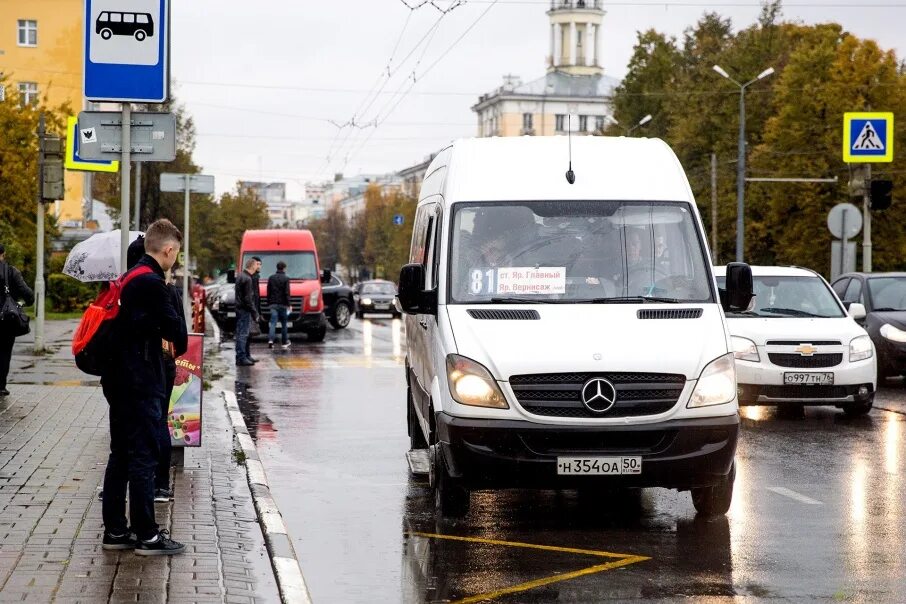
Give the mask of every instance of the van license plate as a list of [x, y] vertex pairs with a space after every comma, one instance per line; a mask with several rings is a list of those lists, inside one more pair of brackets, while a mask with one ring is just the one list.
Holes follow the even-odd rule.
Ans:
[[634, 475], [641, 474], [642, 468], [642, 457], [613, 457], [609, 458], [587, 457], [557, 457], [557, 475]]
[[834, 373], [830, 372], [815, 373], [799, 372], [784, 372], [784, 385], [834, 385]]

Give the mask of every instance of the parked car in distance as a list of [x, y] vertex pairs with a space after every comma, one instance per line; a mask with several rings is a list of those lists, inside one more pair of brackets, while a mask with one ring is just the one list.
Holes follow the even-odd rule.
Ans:
[[328, 281], [322, 285], [325, 313], [329, 322], [334, 329], [342, 329], [348, 326], [355, 307], [353, 289], [345, 284], [340, 278], [333, 274]]
[[[802, 268], [753, 266], [755, 301], [750, 310], [726, 312], [735, 355], [739, 398], [740, 405], [831, 405], [842, 409], [849, 415], [862, 415], [871, 411], [876, 388], [876, 357], [871, 339], [846, 311], [826, 281], [815, 272]], [[714, 267], [719, 287], [723, 287], [726, 267]]]
[[235, 332], [236, 318], [235, 289], [234, 284], [227, 284], [218, 288], [214, 293], [209, 293], [207, 300], [208, 306], [215, 320], [224, 331], [231, 332]]
[[833, 288], [842, 300], [851, 315], [863, 326], [874, 343], [877, 352], [878, 382], [888, 377], [906, 375], [906, 273], [849, 273], [841, 276], [833, 282]]
[[384, 280], [372, 280], [370, 281], [360, 282], [356, 302], [356, 318], [363, 318], [366, 313], [372, 313], [391, 314], [395, 317], [399, 317], [400, 313], [395, 303], [397, 292], [396, 286], [393, 282]]

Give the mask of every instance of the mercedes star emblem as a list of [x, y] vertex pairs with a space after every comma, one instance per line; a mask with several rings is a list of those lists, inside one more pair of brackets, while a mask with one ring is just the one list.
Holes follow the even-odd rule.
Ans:
[[602, 378], [592, 378], [586, 382], [581, 391], [581, 398], [583, 403], [588, 410], [594, 413], [600, 414], [608, 411], [612, 408], [616, 401], [617, 397], [616, 389], [612, 383], [606, 379]]

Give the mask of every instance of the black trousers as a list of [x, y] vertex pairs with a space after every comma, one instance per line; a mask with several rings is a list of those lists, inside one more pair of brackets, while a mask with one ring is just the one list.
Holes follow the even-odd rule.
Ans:
[[5, 389], [7, 385], [7, 380], [10, 367], [13, 346], [15, 341], [15, 337], [6, 334], [0, 333], [0, 390]]
[[155, 473], [160, 457], [160, 431], [162, 402], [155, 397], [143, 398], [105, 385], [104, 390], [109, 406], [111, 441], [111, 450], [105, 475], [102, 511], [105, 530], [113, 534], [125, 534], [128, 530], [125, 501], [127, 486], [129, 491], [129, 513], [132, 531], [142, 540], [152, 539], [158, 532], [154, 508]]

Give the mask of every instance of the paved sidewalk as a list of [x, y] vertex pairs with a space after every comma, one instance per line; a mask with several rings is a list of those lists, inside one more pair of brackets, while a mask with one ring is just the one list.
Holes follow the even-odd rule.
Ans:
[[244, 468], [233, 461], [233, 431], [221, 398], [212, 392], [205, 393], [203, 447], [186, 450], [184, 467], [175, 470], [175, 503], [157, 504], [158, 522], [172, 531], [174, 538], [189, 545], [183, 556], [143, 558], [131, 552], [118, 553], [102, 551], [101, 503], [98, 499], [108, 452], [107, 405], [98, 386], [70, 385], [87, 381], [78, 373], [72, 378], [65, 363], [68, 343], [67, 326], [61, 322], [52, 328], [59, 333], [47, 343], [57, 349], [46, 357], [29, 357], [25, 343], [18, 344], [11, 379], [11, 396], [0, 400], [0, 601], [113, 602], [227, 602], [246, 603], [279, 601], [275, 580], [251, 498]]

